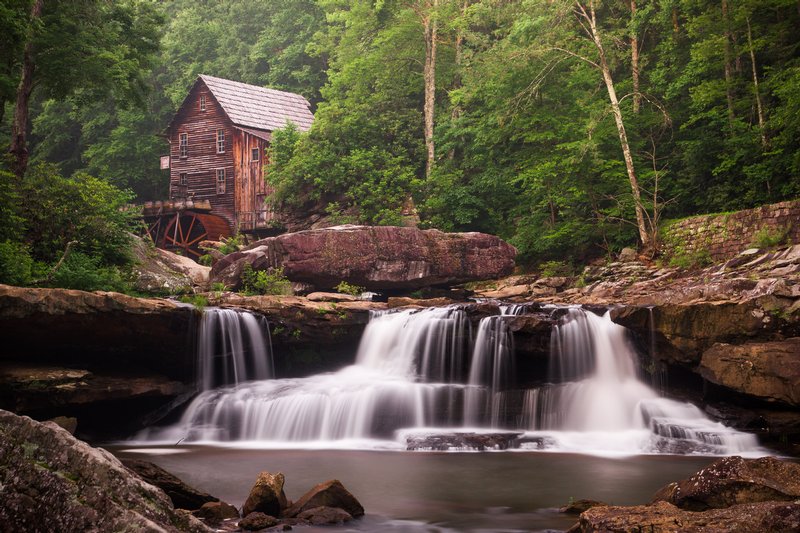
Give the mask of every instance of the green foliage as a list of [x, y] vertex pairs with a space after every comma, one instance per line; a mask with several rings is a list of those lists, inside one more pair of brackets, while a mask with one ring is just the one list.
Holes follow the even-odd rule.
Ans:
[[29, 284], [32, 280], [34, 263], [29, 253], [27, 248], [23, 243], [7, 240], [0, 242], [0, 283], [19, 286], [23, 286]]
[[760, 229], [754, 234], [751, 246], [759, 248], [773, 248], [787, 243], [790, 232], [792, 226], [788, 226], [771, 227], [765, 226]]
[[129, 253], [131, 240], [130, 233], [138, 227], [138, 212], [125, 208], [134, 196], [130, 192], [120, 190], [103, 180], [84, 173], [78, 173], [68, 178], [62, 176], [54, 165], [40, 164], [31, 167], [20, 185], [20, 193], [25, 199], [19, 212], [25, 223], [25, 239], [30, 245], [30, 251], [34, 259], [46, 262], [53, 262], [59, 259], [69, 241], [78, 241], [77, 250], [86, 255], [98, 258], [102, 263], [112, 265], [124, 265], [131, 260]]
[[700, 268], [710, 265], [713, 261], [707, 248], [702, 248], [692, 252], [687, 252], [681, 251], [669, 258], [669, 266], [688, 270]]
[[103, 291], [130, 292], [132, 288], [123, 271], [120, 267], [113, 265], [104, 267], [100, 258], [84, 254], [80, 252], [73, 252], [52, 275], [50, 284], [55, 287], [88, 291]]
[[238, 233], [230, 237], [222, 237], [220, 240], [222, 244], [218, 249], [218, 251], [225, 255], [236, 252], [241, 249], [244, 244], [244, 234]]
[[228, 287], [222, 282], [215, 282], [211, 284], [211, 291], [212, 291], [218, 294], [218, 295], [228, 290]]
[[200, 264], [204, 266], [212, 266], [213, 264], [213, 256], [209, 254], [204, 254], [199, 257], [197, 261]]
[[354, 296], [358, 296], [367, 290], [363, 287], [357, 285], [351, 284], [345, 281], [341, 281], [335, 288], [337, 292]]
[[574, 273], [574, 269], [573, 264], [561, 261], [552, 260], [540, 264], [538, 268], [540, 273], [541, 277], [566, 276], [572, 276]]
[[205, 296], [198, 294], [185, 294], [187, 295], [182, 295], [179, 299], [182, 303], [186, 303], [192, 305], [196, 308], [202, 312], [208, 305], [208, 300]]
[[242, 281], [243, 292], [249, 294], [272, 295], [292, 295], [291, 282], [284, 275], [283, 268], [272, 268], [265, 270], [254, 271], [249, 263], [244, 266], [241, 277]]

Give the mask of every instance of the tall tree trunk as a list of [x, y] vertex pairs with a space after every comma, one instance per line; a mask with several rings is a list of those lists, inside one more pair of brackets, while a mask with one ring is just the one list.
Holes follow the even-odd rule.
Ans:
[[27, 146], [27, 132], [29, 117], [29, 104], [34, 85], [34, 79], [35, 65], [33, 56], [34, 50], [33, 37], [34, 27], [41, 15], [44, 0], [35, 0], [31, 10], [30, 24], [31, 28], [28, 33], [28, 39], [24, 49], [20, 82], [17, 91], [9, 152], [12, 156], [12, 170], [17, 177], [21, 179], [24, 175], [28, 166], [29, 154]]
[[437, 41], [437, 18], [436, 9], [438, 5], [438, 0], [433, 0], [428, 13], [424, 20], [424, 31], [426, 50], [424, 70], [424, 134], [427, 153], [426, 166], [426, 177], [430, 177], [435, 159], [434, 130], [435, 84]]
[[[455, 51], [455, 55], [454, 59], [455, 65], [455, 73], [453, 81], [453, 89], [461, 88], [462, 84], [462, 80], [461, 71], [463, 59], [463, 47], [464, 35], [460, 27], [456, 34], [454, 43]], [[453, 107], [451, 111], [451, 120], [455, 121], [459, 119], [462, 113], [461, 105], [457, 103]], [[462, 18], [465, 16], [469, 4], [469, 0], [463, 0], [460, 11]], [[455, 158], [456, 152], [454, 147], [449, 150], [448, 157], [451, 161]]]
[[757, 111], [757, 115], [760, 132], [762, 146], [765, 150], [768, 146], [768, 142], [766, 134], [765, 121], [762, 103], [760, 95], [756, 59], [754, 51], [750, 21], [749, 17], [746, 17], [747, 31], [747, 38], [751, 63], [754, 89]]
[[734, 110], [733, 79], [732, 81], [732, 56], [731, 43], [732, 37], [731, 35], [727, 0], [721, 0], [722, 14], [724, 33], [724, 69], [728, 115], [729, 126], [732, 126], [735, 117]]
[[[633, 112], [637, 114], [639, 113], [641, 103], [640, 84], [639, 48], [639, 45], [637, 32], [634, 28], [630, 38], [632, 75], [633, 89]], [[635, 19], [637, 8], [636, 0], [630, 0], [631, 18]]]
[[680, 30], [678, 12], [677, 7], [673, 6], [672, 11], [672, 19], [673, 31], [676, 35]]
[[589, 0], [589, 10], [588, 14], [582, 6], [594, 44], [598, 52], [599, 64], [607, 90], [617, 128], [624, 159], [634, 201], [637, 226], [641, 243], [644, 249], [648, 250], [651, 245], [651, 238], [649, 229], [644, 215], [644, 211], [641, 199], [641, 193], [628, 140], [623, 118], [610, 69], [606, 57], [600, 33], [596, 23], [594, 0]]

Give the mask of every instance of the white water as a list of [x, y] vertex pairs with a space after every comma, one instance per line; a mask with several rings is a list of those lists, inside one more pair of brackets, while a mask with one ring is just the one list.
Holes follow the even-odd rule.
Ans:
[[247, 313], [217, 310], [214, 319], [207, 318], [201, 331], [199, 375], [202, 391], [192, 402], [176, 425], [140, 435], [145, 441], [171, 442], [184, 441], [262, 447], [364, 448], [369, 447], [405, 449], [405, 436], [475, 431], [519, 430], [538, 449], [608, 454], [663, 453], [692, 453], [715, 454], [758, 452], [756, 439], [708, 420], [696, 406], [662, 398], [637, 377], [636, 355], [626, 338], [626, 330], [609, 319], [575, 308], [553, 329], [550, 384], [530, 390], [513, 390], [513, 340], [505, 317], [526, 312], [523, 306], [501, 309], [501, 315], [483, 318], [473, 342], [470, 324], [465, 312], [457, 307], [375, 313], [365, 331], [354, 364], [334, 373], [291, 379], [269, 379], [272, 364], [267, 347], [259, 351], [255, 334], [258, 322]]

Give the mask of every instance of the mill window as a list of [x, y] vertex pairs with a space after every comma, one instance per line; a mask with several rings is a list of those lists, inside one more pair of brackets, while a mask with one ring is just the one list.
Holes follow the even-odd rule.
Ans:
[[187, 184], [187, 173], [180, 173], [179, 176], [179, 185], [184, 186], [188, 185]]
[[225, 133], [224, 129], [218, 129], [216, 133], [217, 147], [217, 153], [225, 153]]
[[217, 169], [216, 172], [217, 180], [216, 184], [217, 194], [224, 194], [226, 190], [226, 182], [225, 169]]
[[181, 158], [188, 158], [188, 133], [179, 133], [179, 150]]
[[259, 161], [260, 157], [260, 152], [259, 148], [252, 148], [251, 153], [251, 160], [255, 162], [255, 161]]
[[206, 97], [205, 95], [201, 95], [199, 99], [200, 112], [201, 111], [206, 111]]

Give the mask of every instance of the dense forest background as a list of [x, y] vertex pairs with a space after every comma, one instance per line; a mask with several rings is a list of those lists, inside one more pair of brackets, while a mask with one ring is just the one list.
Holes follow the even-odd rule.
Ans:
[[[157, 165], [168, 147], [161, 133], [199, 73], [302, 93], [312, 104], [317, 119], [310, 133], [301, 135], [290, 127], [276, 135], [268, 179], [277, 189], [276, 199], [286, 210], [321, 209], [343, 222], [397, 224], [412, 198], [424, 227], [492, 232], [518, 246], [521, 262], [533, 265], [549, 259], [579, 260], [615, 252], [627, 244], [655, 248], [657, 229], [663, 219], [748, 207], [800, 196], [800, 3], [796, 0], [313, 0], [194, 0], [4, 0], [0, 6], [0, 123], [11, 148], [25, 64], [33, 64], [26, 131], [30, 163], [22, 177], [8, 157], [0, 186], [0, 255], [4, 280], [30, 280], [46, 273], [72, 239], [78, 241], [80, 268], [89, 271], [121, 264], [118, 230], [133, 222], [116, 208], [128, 202], [167, 198], [169, 177]], [[23, 273], [8, 274], [23, 263]]]

